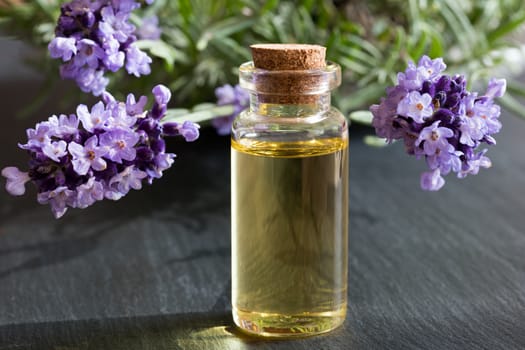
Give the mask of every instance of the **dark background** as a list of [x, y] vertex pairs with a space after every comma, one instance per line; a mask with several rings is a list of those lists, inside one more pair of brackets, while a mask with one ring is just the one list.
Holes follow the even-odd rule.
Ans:
[[[48, 207], [37, 204], [34, 188], [23, 197], [13, 198], [0, 189], [0, 349], [525, 349], [525, 159], [524, 146], [525, 122], [503, 111], [503, 130], [497, 137], [498, 145], [489, 149], [488, 156], [493, 160], [493, 168], [462, 180], [447, 176], [447, 185], [438, 194], [419, 190], [419, 173], [424, 170], [424, 162], [405, 155], [400, 144], [382, 148], [365, 147], [361, 139], [370, 129], [352, 126], [350, 152], [350, 188], [349, 303], [347, 320], [342, 327], [327, 335], [292, 341], [271, 341], [249, 338], [235, 331], [230, 314], [230, 209], [229, 138], [217, 136], [213, 130], [205, 128], [198, 142], [188, 144], [175, 140], [168, 144], [169, 151], [179, 154], [175, 164], [159, 181], [116, 202], [101, 202], [85, 210], [71, 210], [60, 220], [54, 220]], [[19, 58], [31, 51], [17, 43], [2, 41], [0, 60], [0, 93], [3, 110], [0, 131], [0, 168], [10, 165], [24, 166], [26, 155], [15, 145], [25, 139], [25, 129], [55, 113], [71, 113], [75, 110], [57, 110], [54, 106], [72, 85], [66, 83], [53, 93], [54, 99], [24, 119], [16, 114], [33, 101], [43, 87], [43, 78], [23, 65]]]

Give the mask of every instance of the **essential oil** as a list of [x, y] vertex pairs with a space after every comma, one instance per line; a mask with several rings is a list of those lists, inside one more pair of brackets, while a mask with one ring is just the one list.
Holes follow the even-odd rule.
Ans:
[[[324, 63], [324, 48], [308, 45], [257, 45], [252, 48], [255, 60], [258, 54], [270, 60], [280, 69], [259, 69], [252, 62], [241, 66], [241, 84], [249, 89], [252, 97], [250, 110], [243, 112], [233, 123], [232, 137], [232, 301], [234, 322], [244, 331], [263, 336], [283, 337], [312, 335], [329, 331], [340, 325], [345, 319], [347, 304], [348, 160], [347, 124], [343, 116], [329, 104], [329, 90], [339, 84], [341, 74], [337, 65]], [[298, 55], [307, 66], [299, 69], [287, 67], [289, 56]], [[317, 59], [303, 56], [309, 52], [323, 56]], [[286, 93], [278, 89], [287, 83]]]

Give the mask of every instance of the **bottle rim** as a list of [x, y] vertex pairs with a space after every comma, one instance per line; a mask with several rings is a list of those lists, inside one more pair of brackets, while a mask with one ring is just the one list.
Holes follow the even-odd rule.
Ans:
[[341, 69], [338, 64], [330, 61], [326, 61], [326, 67], [320, 69], [298, 70], [267, 70], [254, 67], [253, 60], [242, 64], [239, 68], [239, 78], [240, 86], [250, 92], [261, 94], [274, 95], [317, 95], [327, 93], [336, 88], [341, 84]]

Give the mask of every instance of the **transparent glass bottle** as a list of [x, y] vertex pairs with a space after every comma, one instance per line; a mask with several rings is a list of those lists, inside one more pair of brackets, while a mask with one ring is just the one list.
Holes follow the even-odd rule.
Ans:
[[240, 66], [240, 85], [251, 93], [250, 107], [235, 119], [232, 130], [231, 166], [232, 176], [232, 302], [234, 322], [244, 331], [257, 335], [283, 337], [312, 335], [329, 331], [340, 325], [345, 319], [347, 303], [348, 164], [348, 137], [347, 122], [342, 114], [330, 105], [330, 91], [339, 85], [341, 79], [340, 68], [337, 64], [328, 62], [324, 68], [305, 70], [266, 70], [255, 68], [252, 61]]

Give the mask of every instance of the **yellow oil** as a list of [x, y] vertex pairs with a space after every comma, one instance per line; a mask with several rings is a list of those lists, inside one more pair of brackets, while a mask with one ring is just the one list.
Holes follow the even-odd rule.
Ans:
[[274, 142], [256, 141], [239, 143], [232, 139], [232, 298], [234, 321], [242, 329], [252, 334], [282, 337], [313, 335], [329, 331], [343, 323], [346, 313], [348, 201], [348, 144], [346, 139], [333, 138], [312, 141], [290, 142]]

